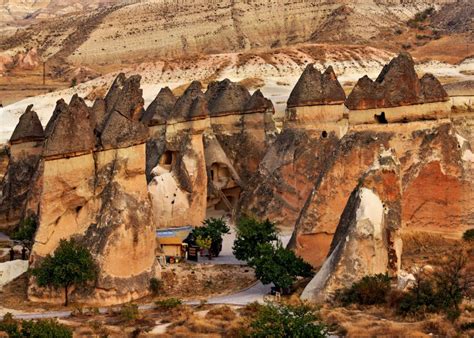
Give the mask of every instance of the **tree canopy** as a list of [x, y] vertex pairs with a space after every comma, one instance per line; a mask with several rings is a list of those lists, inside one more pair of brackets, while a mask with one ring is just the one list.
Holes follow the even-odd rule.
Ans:
[[90, 281], [96, 280], [97, 272], [97, 266], [92, 256], [88, 250], [73, 239], [68, 241], [61, 240], [59, 246], [54, 252], [53, 256], [47, 255], [37, 268], [32, 269], [32, 273], [36, 278], [38, 285], [43, 287], [48, 286], [56, 288], [64, 287], [65, 291], [65, 304], [67, 307], [68, 301], [68, 288], [73, 285], [83, 285]]
[[261, 244], [267, 243], [278, 240], [278, 232], [275, 224], [269, 221], [268, 219], [264, 221], [259, 221], [254, 218], [248, 217], [244, 217], [239, 220], [236, 229], [236, 238], [234, 242], [233, 249], [234, 254], [237, 259], [245, 261], [248, 261], [258, 254], [258, 246]]

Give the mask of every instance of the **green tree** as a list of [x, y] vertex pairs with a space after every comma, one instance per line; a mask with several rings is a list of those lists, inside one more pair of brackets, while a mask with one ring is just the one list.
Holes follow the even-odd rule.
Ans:
[[249, 265], [254, 268], [256, 277], [264, 284], [268, 284], [272, 283], [279, 289], [283, 291], [288, 289], [291, 287], [298, 277], [310, 277], [313, 275], [312, 266], [299, 257], [295, 255], [295, 253], [289, 249], [284, 248], [279, 241], [276, 247], [269, 243], [260, 244], [258, 248], [258, 254], [249, 261]]
[[250, 337], [299, 337], [303, 338], [308, 337], [326, 337], [328, 331], [326, 326], [320, 320], [314, 308], [307, 305], [300, 305], [296, 306], [286, 305], [274, 305], [270, 303], [260, 307], [255, 319], [250, 325]]
[[233, 247], [233, 252], [236, 258], [244, 261], [248, 261], [257, 255], [258, 251], [258, 247], [260, 244], [269, 243], [278, 240], [278, 232], [275, 224], [269, 221], [268, 219], [262, 222], [250, 217], [243, 217], [238, 222], [236, 229], [236, 238]]
[[37, 227], [37, 223], [35, 219], [31, 217], [30, 218], [26, 218], [21, 221], [18, 227], [11, 237], [12, 239], [20, 241], [26, 241], [31, 243], [33, 241], [36, 231]]
[[222, 249], [223, 235], [229, 233], [230, 229], [226, 223], [222, 218], [211, 218], [213, 217], [207, 219], [203, 222], [203, 226], [197, 227], [193, 230], [193, 234], [194, 238], [200, 237], [203, 238], [211, 237], [211, 246], [210, 248], [211, 254], [217, 257]]
[[63, 287], [65, 294], [65, 306], [68, 306], [68, 292], [70, 287], [74, 285], [85, 285], [87, 282], [95, 280], [97, 273], [97, 266], [92, 256], [88, 250], [73, 239], [67, 241], [62, 239], [59, 246], [55, 251], [53, 256], [47, 255], [37, 268], [32, 269], [32, 274], [36, 277], [38, 285], [43, 287], [46, 286], [57, 288]]

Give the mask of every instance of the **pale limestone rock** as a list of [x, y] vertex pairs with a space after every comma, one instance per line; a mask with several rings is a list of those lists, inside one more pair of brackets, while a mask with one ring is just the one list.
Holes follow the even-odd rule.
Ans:
[[408, 289], [413, 286], [416, 281], [416, 279], [414, 275], [405, 271], [401, 270], [398, 274], [397, 279], [397, 289], [403, 291], [407, 290]]
[[[358, 186], [352, 193], [342, 214], [327, 258], [322, 267], [303, 292], [301, 298], [308, 301], [319, 302], [329, 299], [339, 289], [348, 287], [366, 275], [382, 274], [387, 273], [396, 276], [400, 268], [402, 247], [399, 231], [401, 221], [400, 206], [400, 183], [392, 180], [398, 176], [397, 161], [388, 153], [382, 152], [380, 157], [366, 174], [361, 179]], [[396, 184], [392, 186], [384, 185], [387, 179]]]
[[28, 270], [29, 264], [27, 260], [16, 260], [0, 263], [0, 289], [5, 285], [12, 281], [23, 274]]

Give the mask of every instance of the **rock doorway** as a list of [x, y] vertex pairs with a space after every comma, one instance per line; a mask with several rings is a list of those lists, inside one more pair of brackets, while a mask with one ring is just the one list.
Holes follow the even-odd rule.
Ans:
[[388, 122], [385, 115], [385, 112], [381, 112], [379, 115], [375, 114], [374, 113], [374, 118], [377, 123], [380, 124], [388, 124]]

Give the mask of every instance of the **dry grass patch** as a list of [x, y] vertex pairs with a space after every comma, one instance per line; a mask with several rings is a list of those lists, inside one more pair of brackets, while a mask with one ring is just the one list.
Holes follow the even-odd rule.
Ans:
[[237, 318], [237, 314], [228, 306], [222, 306], [220, 307], [214, 308], [210, 310], [209, 311], [206, 315], [205, 317], [208, 319], [216, 319], [226, 321], [232, 321]]
[[241, 85], [245, 87], [249, 90], [259, 89], [265, 85], [265, 81], [263, 79], [255, 77], [248, 77], [250, 78], [246, 78], [238, 82]]

